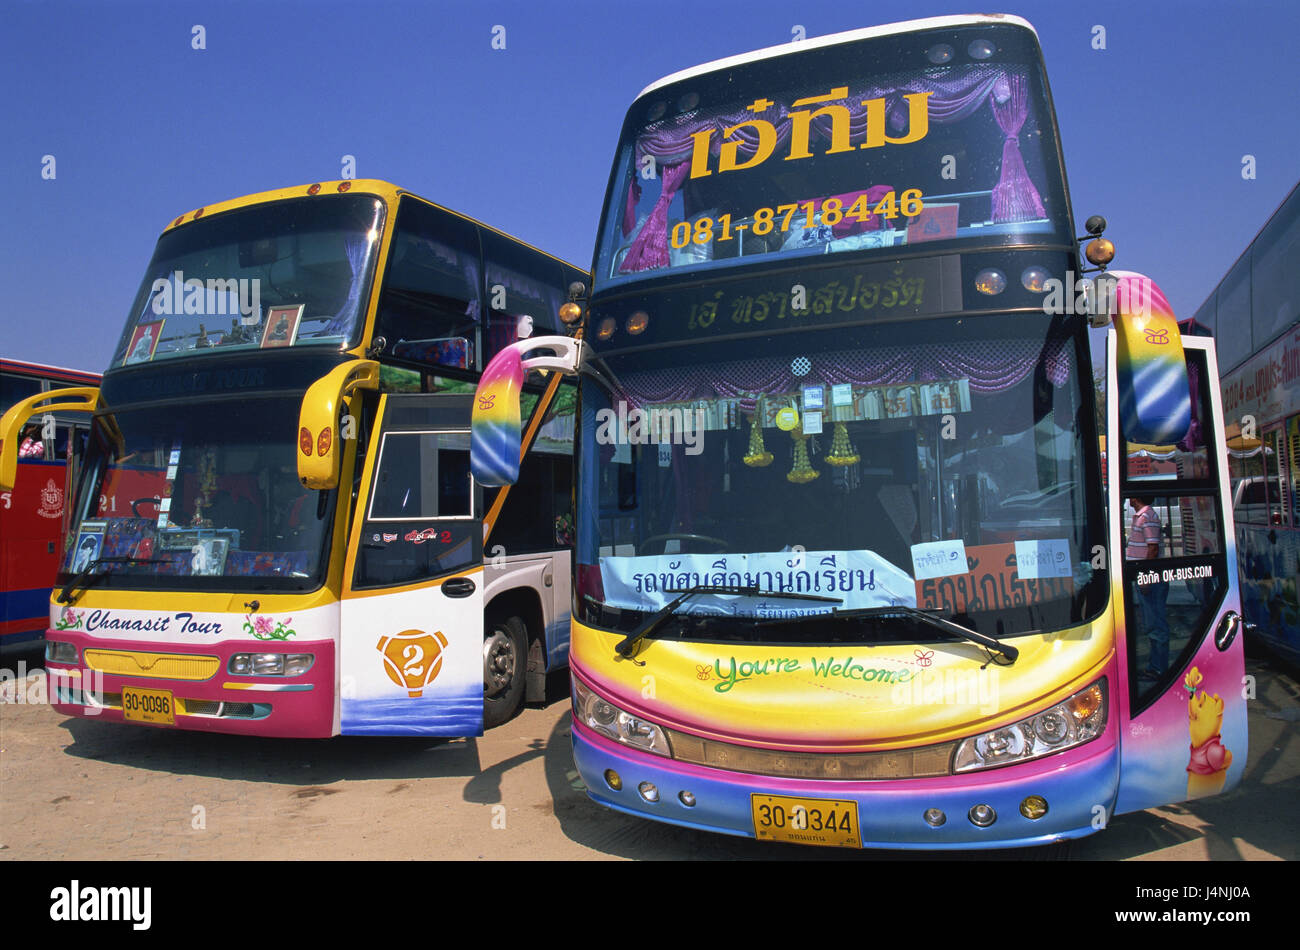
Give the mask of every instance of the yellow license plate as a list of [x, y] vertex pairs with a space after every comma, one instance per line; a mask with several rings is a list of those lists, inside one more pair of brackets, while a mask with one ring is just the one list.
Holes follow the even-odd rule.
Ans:
[[778, 841], [813, 845], [861, 848], [861, 842], [856, 801], [832, 800], [779, 796], [751, 793], [751, 806], [755, 835], [759, 840]]
[[154, 724], [174, 725], [175, 709], [175, 702], [172, 691], [124, 687], [122, 694], [122, 707], [125, 720]]

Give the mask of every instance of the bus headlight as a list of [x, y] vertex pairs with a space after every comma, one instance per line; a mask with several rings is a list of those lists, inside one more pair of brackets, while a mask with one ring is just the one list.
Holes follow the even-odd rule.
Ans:
[[1088, 742], [1104, 732], [1107, 716], [1106, 683], [1104, 677], [1066, 700], [1024, 720], [964, 740], [958, 747], [954, 762], [954, 772], [979, 770], [1026, 761]]
[[671, 750], [666, 736], [661, 728], [655, 723], [625, 711], [598, 695], [586, 686], [578, 678], [573, 677], [573, 703], [575, 720], [596, 732], [630, 747], [660, 755], [671, 756]]
[[283, 675], [283, 655], [276, 653], [262, 653], [252, 655], [252, 669], [254, 675]]
[[228, 663], [228, 672], [233, 675], [248, 676], [299, 676], [310, 670], [314, 663], [314, 654], [306, 653], [285, 654], [275, 653], [238, 653], [232, 655]]
[[71, 643], [47, 640], [45, 648], [45, 661], [69, 664], [77, 664], [77, 647]]
[[306, 673], [312, 666], [314, 662], [314, 654], [289, 654], [285, 656], [284, 671], [284, 676], [297, 676]]

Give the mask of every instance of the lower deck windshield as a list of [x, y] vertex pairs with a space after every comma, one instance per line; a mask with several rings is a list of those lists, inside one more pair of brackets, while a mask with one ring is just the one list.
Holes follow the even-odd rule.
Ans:
[[[604, 360], [618, 393], [587, 377], [582, 385], [576, 611], [580, 619], [598, 626], [630, 631], [692, 585], [738, 585], [831, 598], [823, 601], [703, 593], [687, 598], [657, 636], [780, 641], [861, 637], [871, 625], [808, 619], [831, 609], [917, 606], [994, 636], [1065, 627], [1093, 616], [1105, 601], [1105, 580], [1090, 567], [1094, 547], [1105, 541], [1090, 384], [1080, 331], [1039, 315], [927, 321], [740, 340], [711, 345], [616, 354]], [[902, 639], [937, 637], [933, 630], [916, 624]], [[879, 636], [898, 638], [898, 619]]]
[[333, 509], [333, 494], [307, 490], [298, 482], [295, 453], [298, 399], [254, 396], [117, 412], [112, 417], [123, 437], [118, 447], [101, 426], [96, 426], [63, 571], [64, 578], [88, 569], [106, 574], [96, 585], [159, 589], [306, 590], [320, 585], [322, 552]]

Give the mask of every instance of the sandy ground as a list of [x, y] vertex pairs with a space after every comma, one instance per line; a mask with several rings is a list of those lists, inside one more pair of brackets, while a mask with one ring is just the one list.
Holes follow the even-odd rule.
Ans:
[[[399, 739], [267, 740], [137, 727], [62, 717], [47, 706], [15, 704], [13, 682], [0, 691], [0, 859], [459, 859], [463, 860], [740, 859], [862, 859], [858, 852], [770, 845], [648, 822], [609, 811], [589, 801], [571, 760], [568, 701], [559, 697], [543, 708], [530, 708], [483, 738], [446, 741]], [[1259, 678], [1259, 698], [1250, 705], [1250, 753], [1244, 785], [1226, 796], [1119, 817], [1104, 832], [1071, 844], [1068, 849], [1002, 853], [998, 856], [1078, 859], [1295, 860], [1300, 853], [1300, 686], [1265, 660], [1252, 660], [1247, 669]], [[39, 652], [9, 650], [0, 659], [0, 667], [39, 666]], [[864, 855], [878, 859], [924, 859], [927, 855], [872, 851]]]

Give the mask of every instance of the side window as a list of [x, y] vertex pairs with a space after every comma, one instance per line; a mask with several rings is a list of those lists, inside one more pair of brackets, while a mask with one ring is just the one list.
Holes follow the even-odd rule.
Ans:
[[1295, 525], [1300, 528], [1300, 476], [1300, 416], [1291, 416], [1286, 423], [1286, 447], [1287, 463], [1284, 469], [1286, 473], [1288, 507]]
[[481, 558], [482, 527], [473, 510], [474, 491], [469, 466], [469, 435], [463, 432], [389, 432], [383, 433], [357, 554], [354, 584], [359, 589], [423, 581], [461, 569]]
[[566, 385], [559, 389], [521, 466], [519, 480], [511, 489], [494, 526], [489, 543], [489, 553], [499, 544], [507, 555], [552, 551], [573, 545], [572, 483], [574, 416], [574, 386]]
[[384, 337], [387, 345], [381, 357], [407, 365], [476, 369], [482, 308], [478, 230], [474, 223], [410, 197], [402, 197], [379, 301], [376, 334]]
[[1300, 270], [1295, 266], [1300, 250], [1300, 191], [1294, 191], [1253, 242], [1249, 255], [1251, 262], [1251, 307], [1253, 339], [1257, 346], [1271, 339], [1300, 317]]
[[53, 458], [60, 461], [65, 460], [68, 456], [70, 439], [74, 430], [73, 426], [66, 424], [60, 424], [57, 428], [57, 436], [54, 448]]
[[1281, 428], [1276, 428], [1264, 433], [1262, 444], [1266, 492], [1266, 523], [1276, 526], [1286, 524], [1285, 499], [1286, 495], [1284, 477], [1284, 445]]
[[19, 400], [38, 394], [42, 389], [41, 382], [34, 378], [8, 373], [0, 373], [0, 411], [7, 409]]
[[484, 365], [500, 350], [522, 338], [556, 333], [559, 322], [557, 311], [567, 298], [561, 265], [558, 261], [484, 228], [482, 233], [487, 313]]
[[472, 484], [469, 463], [469, 438], [467, 433], [427, 432], [388, 432], [383, 437], [368, 516], [370, 520], [418, 520], [448, 518], [463, 518], [471, 516]]

